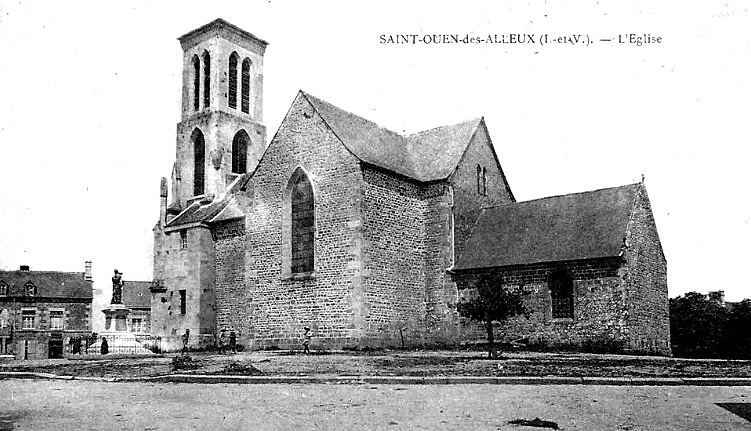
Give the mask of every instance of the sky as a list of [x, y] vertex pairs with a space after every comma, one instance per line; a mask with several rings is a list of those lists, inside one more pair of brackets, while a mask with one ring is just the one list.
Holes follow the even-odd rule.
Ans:
[[[668, 265], [669, 296], [674, 297], [690, 291], [724, 290], [729, 301], [751, 297], [744, 269], [750, 258], [748, 145], [751, 141], [751, 14], [745, 1], [471, 1], [454, 2], [216, 1], [0, 1], [0, 270], [30, 265], [32, 270], [83, 271], [85, 261], [92, 260], [95, 288], [110, 291], [112, 270], [119, 269], [127, 280], [152, 280], [153, 227], [158, 219], [160, 178], [170, 176], [175, 154], [175, 133], [180, 114], [182, 52], [176, 37], [220, 17], [269, 42], [264, 61], [264, 121], [271, 139], [299, 89], [400, 133], [411, 133], [483, 115], [509, 184], [518, 201], [622, 185], [645, 180]], [[534, 35], [535, 43], [426, 44], [443, 34], [487, 38]], [[589, 44], [539, 44], [545, 33], [549, 39], [578, 35]], [[403, 44], [381, 43], [381, 35], [414, 35], [423, 41]], [[660, 43], [619, 43], [630, 34], [660, 38]]]

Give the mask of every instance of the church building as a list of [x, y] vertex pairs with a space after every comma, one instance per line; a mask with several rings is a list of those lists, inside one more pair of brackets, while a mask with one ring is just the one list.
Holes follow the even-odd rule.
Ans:
[[220, 19], [179, 37], [183, 52], [182, 118], [177, 127], [176, 155], [170, 188], [166, 178], [161, 179], [159, 221], [154, 228], [154, 280], [151, 286], [151, 333], [178, 344], [180, 335], [190, 329], [192, 346], [212, 345], [221, 331], [238, 333], [238, 342], [249, 348], [298, 348], [306, 325], [314, 332], [314, 344], [326, 349], [453, 344], [483, 340], [483, 335], [457, 314], [456, 305], [481, 277], [491, 277], [501, 286], [526, 289], [532, 315], [511, 337], [579, 346], [591, 340], [614, 339], [625, 349], [669, 354], [666, 265], [643, 183], [581, 194], [517, 203], [504, 174], [483, 117], [406, 136], [389, 130], [300, 90], [268, 145], [263, 120], [263, 61], [267, 42]]

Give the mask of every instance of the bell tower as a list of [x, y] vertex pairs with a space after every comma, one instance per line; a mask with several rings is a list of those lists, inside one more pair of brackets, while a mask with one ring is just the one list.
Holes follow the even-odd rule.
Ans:
[[230, 184], [244, 174], [253, 171], [265, 149], [266, 141], [266, 129], [263, 125], [263, 58], [267, 42], [221, 19], [217, 19], [178, 38], [183, 51], [183, 67], [181, 120], [177, 127], [176, 160], [173, 176], [173, 201], [170, 207], [181, 210], [196, 199], [210, 200], [223, 193]]

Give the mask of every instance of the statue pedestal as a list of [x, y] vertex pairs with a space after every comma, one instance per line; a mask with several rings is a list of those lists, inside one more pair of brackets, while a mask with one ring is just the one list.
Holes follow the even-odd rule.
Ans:
[[144, 355], [153, 354], [142, 343], [144, 340], [137, 338], [135, 334], [128, 332], [127, 320], [130, 310], [122, 304], [109, 304], [102, 310], [105, 315], [105, 330], [99, 334], [99, 340], [92, 346], [95, 352], [99, 352], [101, 348], [102, 339], [107, 339], [108, 348], [110, 354], [127, 354]]
[[105, 332], [127, 332], [127, 316], [131, 311], [122, 304], [110, 304], [102, 310], [105, 315]]

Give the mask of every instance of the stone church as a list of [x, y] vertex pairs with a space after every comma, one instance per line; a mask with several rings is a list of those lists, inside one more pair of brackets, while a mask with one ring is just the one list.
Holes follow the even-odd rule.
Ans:
[[268, 145], [263, 120], [263, 62], [267, 42], [220, 19], [179, 37], [183, 52], [182, 118], [177, 127], [176, 155], [170, 189], [166, 177], [161, 180], [159, 221], [154, 228], [154, 281], [151, 287], [151, 333], [175, 342], [189, 328], [193, 346], [211, 345], [221, 330], [237, 332], [239, 343], [251, 348], [299, 347], [305, 325], [314, 331], [314, 347], [333, 348], [453, 344], [483, 340], [475, 325], [457, 315], [456, 305], [481, 277], [490, 277], [500, 286], [525, 290], [531, 315], [510, 323], [503, 336], [576, 347], [595, 340], [615, 340], [625, 349], [669, 354], [666, 264], [643, 183], [516, 204], [482, 117], [406, 136], [388, 130], [300, 90]]

